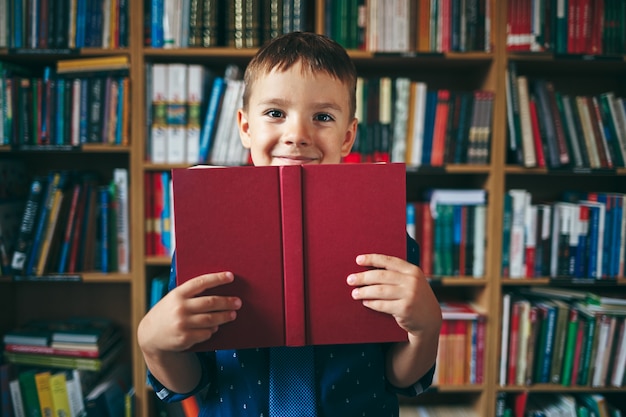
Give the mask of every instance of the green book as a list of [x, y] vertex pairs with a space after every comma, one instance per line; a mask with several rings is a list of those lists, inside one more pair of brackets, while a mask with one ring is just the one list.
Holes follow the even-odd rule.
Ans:
[[36, 371], [32, 370], [22, 371], [18, 376], [19, 384], [22, 396], [25, 415], [27, 417], [42, 417], [35, 379]]
[[566, 343], [564, 349], [563, 367], [561, 375], [561, 384], [565, 386], [571, 386], [571, 381], [572, 371], [574, 358], [574, 354], [576, 346], [576, 338], [578, 330], [578, 325], [579, 321], [578, 314], [578, 310], [572, 306], [569, 311], [569, 319], [567, 327]]

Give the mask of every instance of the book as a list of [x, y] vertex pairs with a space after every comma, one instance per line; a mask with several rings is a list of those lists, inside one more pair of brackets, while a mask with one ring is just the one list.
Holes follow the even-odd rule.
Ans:
[[36, 221], [42, 208], [47, 181], [45, 177], [36, 176], [31, 183], [29, 193], [23, 215], [21, 221], [16, 243], [11, 262], [11, 268], [14, 274], [20, 274], [24, 273], [27, 263], [28, 257], [31, 251], [33, 243], [36, 225]]
[[354, 262], [358, 254], [379, 253], [406, 258], [405, 173], [404, 164], [355, 164], [173, 169], [173, 187], [175, 211], [177, 284], [202, 274], [230, 270], [236, 275], [234, 282], [210, 293], [241, 296], [243, 303], [236, 321], [225, 325], [208, 341], [194, 349], [215, 349], [291, 345], [372, 342], [405, 340], [406, 336], [391, 317], [368, 309], [350, 297], [351, 290], [344, 280], [349, 274], [365, 270]]
[[34, 376], [35, 381], [41, 414], [44, 417], [53, 415], [53, 404], [52, 393], [50, 384], [50, 380], [51, 372], [49, 371], [36, 372]]
[[44, 417], [41, 412], [35, 376], [37, 371], [33, 369], [29, 369], [19, 373], [18, 377], [20, 390], [24, 409], [24, 414], [29, 417]]

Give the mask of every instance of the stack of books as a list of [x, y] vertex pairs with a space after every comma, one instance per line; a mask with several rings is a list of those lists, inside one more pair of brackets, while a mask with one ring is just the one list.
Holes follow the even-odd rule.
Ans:
[[117, 359], [122, 349], [122, 339], [120, 331], [111, 320], [104, 318], [80, 318], [76, 317], [63, 320], [42, 320], [32, 321], [8, 332], [3, 336], [4, 346], [4, 357], [6, 362], [15, 364], [42, 367], [74, 369], [96, 371], [103, 371]]

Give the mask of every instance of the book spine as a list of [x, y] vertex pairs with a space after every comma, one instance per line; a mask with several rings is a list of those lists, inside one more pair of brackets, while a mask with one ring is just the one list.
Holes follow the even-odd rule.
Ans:
[[130, 270], [130, 246], [129, 191], [128, 171], [123, 168], [116, 168], [113, 173], [113, 180], [115, 184], [116, 192], [116, 206], [117, 210], [116, 217], [117, 259], [117, 270], [121, 273], [128, 273]]
[[213, 82], [210, 96], [200, 137], [199, 152], [199, 156], [196, 162], [200, 163], [207, 162], [212, 148], [217, 122], [219, 119], [219, 111], [223, 96], [225, 87], [225, 81], [223, 77], [216, 77]]
[[20, 274], [24, 273], [33, 243], [36, 220], [42, 204], [43, 193], [46, 188], [46, 180], [42, 177], [36, 177], [30, 185], [30, 189], [25, 208], [22, 218], [11, 263], [11, 268], [15, 274]]
[[54, 417], [71, 416], [70, 411], [69, 400], [67, 390], [65, 372], [58, 372], [51, 375], [49, 379], [54, 413], [53, 414]]
[[24, 405], [24, 402], [21, 391], [19, 379], [14, 379], [9, 382], [9, 387], [11, 396], [11, 400], [14, 417], [26, 417]]
[[301, 346], [306, 344], [307, 338], [305, 322], [305, 310], [302, 301], [305, 297], [305, 283], [303, 257], [304, 252], [302, 230], [302, 212], [303, 208], [302, 197], [302, 172], [298, 167], [290, 166], [280, 168], [280, 182], [283, 240], [282, 247], [283, 251], [284, 273], [285, 323], [285, 330], [286, 346]]

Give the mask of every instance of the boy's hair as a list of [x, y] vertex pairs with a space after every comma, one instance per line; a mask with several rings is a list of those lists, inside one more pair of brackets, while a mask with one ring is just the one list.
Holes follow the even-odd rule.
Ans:
[[247, 108], [253, 85], [257, 78], [274, 70], [282, 72], [287, 70], [297, 63], [301, 63], [303, 71], [314, 73], [322, 71], [346, 84], [348, 90], [351, 116], [354, 116], [356, 109], [356, 86], [357, 74], [354, 64], [343, 47], [333, 40], [323, 35], [307, 32], [291, 32], [274, 38], [262, 46], [248, 64], [244, 76], [243, 109]]

